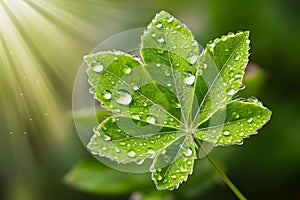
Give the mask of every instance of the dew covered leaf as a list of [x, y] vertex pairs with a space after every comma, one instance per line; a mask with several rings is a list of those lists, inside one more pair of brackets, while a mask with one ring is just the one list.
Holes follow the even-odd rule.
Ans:
[[100, 124], [95, 124], [94, 133], [87, 147], [94, 154], [122, 164], [135, 163], [139, 165], [145, 165], [152, 174], [152, 178], [158, 189], [175, 189], [192, 174], [194, 162], [201, 147], [196, 140], [201, 140], [215, 146], [242, 144], [243, 140], [253, 134], [270, 119], [271, 112], [256, 100], [246, 101], [232, 100], [233, 96], [243, 87], [242, 81], [249, 54], [249, 32], [231, 33], [207, 45], [202, 52], [189, 29], [183, 24], [165, 11], [160, 11], [149, 25], [141, 38], [140, 58], [118, 51], [106, 51], [86, 56], [85, 61], [88, 66], [87, 72], [91, 86], [90, 92], [94, 94], [94, 98], [105, 108], [112, 113], [112, 116], [106, 119]]
[[218, 121], [223, 123], [217, 123], [211, 126], [206, 125], [210, 123], [208, 121], [201, 125], [197, 131], [195, 131], [194, 135], [201, 140], [207, 141], [217, 146], [236, 144], [243, 144], [243, 139], [247, 138], [251, 135], [256, 134], [258, 129], [260, 128], [270, 119], [271, 111], [266, 108], [262, 106], [260, 102], [254, 102], [252, 101], [248, 102], [234, 101], [230, 101], [226, 106], [226, 108], [221, 109], [213, 115], [226, 115], [224, 122]]
[[242, 87], [242, 79], [244, 75], [244, 71], [248, 62], [249, 38], [248, 40], [249, 32], [240, 32], [236, 34], [230, 33], [227, 35], [222, 37], [207, 45], [205, 49], [200, 56], [197, 64], [198, 70], [195, 85], [195, 94], [197, 98], [195, 103], [199, 105], [195, 110], [194, 124], [200, 124], [207, 119], [220, 108], [224, 107], [227, 103]]

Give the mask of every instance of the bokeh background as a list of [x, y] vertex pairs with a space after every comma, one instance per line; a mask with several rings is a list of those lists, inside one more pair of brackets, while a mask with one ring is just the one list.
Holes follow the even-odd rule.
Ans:
[[245, 80], [246, 89], [238, 95], [246, 97], [256, 96], [263, 101], [265, 105], [273, 111], [272, 119], [258, 134], [245, 142], [243, 146], [216, 148], [211, 154], [241, 190], [250, 199], [279, 199], [300, 200], [300, 133], [299, 128], [300, 76], [300, 5], [299, 1], [261, 0], [244, 1], [234, 0], [177, 0], [146, 1], [128, 0], [0, 0], [0, 162], [0, 199], [11, 200], [70, 199], [235, 199], [235, 197], [215, 173], [209, 164], [204, 160], [199, 161], [191, 178], [179, 190], [170, 192], [157, 192], [148, 174], [131, 175], [115, 171], [102, 165], [88, 154], [81, 142], [74, 127], [72, 116], [72, 89], [76, 74], [81, 64], [83, 55], [87, 54], [100, 42], [112, 35], [132, 28], [145, 27], [158, 11], [165, 9], [178, 18], [192, 30], [200, 44], [204, 45], [209, 41], [222, 35], [240, 30], [250, 30], [251, 48], [250, 62]]

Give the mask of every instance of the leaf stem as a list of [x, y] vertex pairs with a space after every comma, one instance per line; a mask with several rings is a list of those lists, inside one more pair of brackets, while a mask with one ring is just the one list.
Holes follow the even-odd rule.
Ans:
[[217, 172], [226, 184], [232, 191], [240, 200], [246, 200], [245, 196], [241, 193], [238, 189], [231, 181], [221, 169], [218, 165], [212, 158], [210, 155], [208, 155], [202, 147], [202, 145], [200, 141], [196, 138], [194, 138], [195, 141], [200, 150], [201, 151], [202, 151], [205, 156], [206, 154], [206, 157], [207, 159], [216, 170]]

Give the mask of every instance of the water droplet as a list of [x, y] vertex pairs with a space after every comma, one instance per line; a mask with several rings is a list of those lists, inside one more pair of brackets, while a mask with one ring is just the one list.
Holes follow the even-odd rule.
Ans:
[[152, 37], [155, 38], [156, 36], [155, 32], [154, 34], [153, 32]]
[[184, 167], [182, 165], [180, 168], [180, 172], [181, 172], [185, 173], [189, 171]]
[[187, 150], [187, 151], [184, 152], [184, 155], [187, 157], [191, 156], [193, 152], [189, 147]]
[[114, 54], [117, 55], [121, 55], [123, 53], [120, 51], [114, 51]]
[[237, 55], [235, 58], [236, 61], [240, 60], [240, 55]]
[[156, 174], [156, 180], [161, 181], [162, 180], [162, 176], [160, 174]]
[[174, 104], [174, 107], [177, 108], [181, 108], [181, 104], [178, 102]]
[[176, 27], [178, 28], [176, 29], [180, 29], [182, 27], [179, 23]]
[[215, 43], [212, 43], [208, 44], [211, 48], [214, 48], [215, 47]]
[[234, 33], [230, 32], [228, 34], [229, 37], [233, 37], [234, 35]]
[[203, 69], [206, 69], [207, 68], [207, 64], [206, 63], [203, 65]]
[[110, 92], [106, 90], [102, 91], [103, 98], [107, 100], [110, 100], [112, 96]]
[[169, 70], [165, 70], [165, 74], [166, 76], [170, 76], [171, 74]]
[[149, 115], [149, 116], [146, 117], [146, 122], [150, 123], [151, 124], [155, 124], [155, 118], [154, 117]]
[[122, 105], [126, 105], [130, 104], [130, 103], [132, 100], [132, 98], [130, 94], [125, 90], [118, 90], [116, 93], [117, 97], [116, 102]]
[[191, 64], [195, 64], [197, 62], [198, 56], [194, 55], [196, 56], [191, 57], [190, 61], [188, 62]]
[[171, 83], [168, 83], [167, 86], [170, 87], [171, 87]]
[[132, 115], [131, 117], [136, 120], [140, 120], [140, 116], [136, 114]]
[[158, 63], [158, 64], [155, 65], [158, 67], [160, 67], [162, 65]]
[[241, 132], [240, 131], [239, 136], [243, 137], [241, 136], [244, 136], [244, 132]]
[[246, 41], [247, 44], [250, 44], [250, 40], [248, 38]]
[[226, 38], [228, 37], [225, 36], [221, 37], [222, 42], [223, 41], [226, 41], [228, 39]]
[[239, 114], [235, 112], [233, 112], [232, 115], [234, 117], [237, 119], [239, 118]]
[[224, 136], [229, 136], [230, 134], [231, 133], [227, 130], [226, 129], [223, 133]]
[[133, 87], [134, 92], [135, 91], [139, 90], [139, 86], [135, 85]]
[[259, 102], [257, 98], [255, 97], [250, 97], [246, 100], [249, 102], [258, 103]]
[[128, 152], [127, 155], [132, 158], [134, 158], [136, 155], [135, 151], [132, 150]]
[[105, 147], [104, 145], [102, 148], [103, 151], [106, 151], [107, 149], [106, 145]]
[[145, 159], [140, 159], [142, 160], [138, 160], [137, 159], [136, 164], [140, 165], [143, 164], [144, 160]]
[[125, 74], [130, 74], [131, 72], [131, 68], [127, 67], [129, 68], [124, 68], [123, 71]]
[[192, 85], [193, 84], [195, 80], [195, 76], [192, 74], [188, 72], [183, 72], [183, 75], [187, 78], [184, 79], [184, 83], [187, 85]]
[[155, 158], [153, 157], [157, 154], [156, 153], [153, 149], [149, 148], [147, 151], [147, 155], [148, 154], [151, 156], [148, 158]]
[[165, 41], [164, 38], [160, 38], [156, 40], [160, 43], [163, 43]]
[[235, 90], [234, 89], [230, 89], [227, 93], [229, 95], [234, 95], [235, 94]]
[[23, 93], [20, 93], [20, 96], [23, 96]]
[[242, 77], [242, 75], [240, 74], [236, 74], [238, 75], [235, 75], [236, 80], [237, 79]]
[[174, 17], [172, 16], [166, 21], [169, 23], [171, 23], [174, 19]]
[[100, 62], [93, 61], [91, 66], [92, 66], [94, 72], [99, 73], [103, 71], [104, 70], [104, 66], [99, 63]]
[[13, 133], [11, 130], [10, 132], [11, 136]]
[[25, 131], [22, 133], [27, 134], [27, 132]]
[[172, 174], [174, 175], [171, 175], [171, 178], [176, 179], [176, 175]]
[[162, 49], [157, 49], [157, 51], [160, 55], [161, 54], [165, 51]]
[[122, 146], [125, 146], [127, 144], [124, 142], [120, 142], [121, 147]]
[[107, 135], [104, 135], [104, 140], [107, 141], [111, 141], [111, 137]]
[[253, 122], [253, 118], [249, 118], [247, 121], [249, 124]]
[[165, 149], [161, 151], [161, 154], [166, 154], [166, 150]]
[[161, 28], [163, 25], [160, 23], [156, 25], [157, 28]]

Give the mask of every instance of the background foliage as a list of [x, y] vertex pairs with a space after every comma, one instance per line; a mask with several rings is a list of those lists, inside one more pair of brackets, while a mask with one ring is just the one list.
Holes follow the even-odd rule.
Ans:
[[[121, 187], [115, 189], [115, 195], [111, 196], [113, 192], [104, 192], [99, 196], [77, 190], [64, 183], [70, 181], [70, 174], [63, 180], [66, 173], [79, 161], [88, 155], [77, 135], [72, 121], [71, 102], [73, 82], [77, 71], [82, 61], [82, 57], [100, 42], [113, 34], [133, 28], [146, 26], [155, 13], [162, 9], [166, 9], [190, 27], [200, 44], [205, 44], [210, 40], [232, 31], [243, 30], [251, 30], [251, 51], [249, 73], [245, 81], [247, 87], [240, 96], [256, 96], [263, 101], [265, 105], [273, 111], [272, 120], [261, 130], [260, 134], [245, 142], [242, 147], [229, 147], [225, 154], [220, 154], [217, 149], [212, 153], [216, 160], [221, 161], [227, 173], [232, 179], [250, 199], [259, 199], [266, 197], [277, 199], [300, 199], [299, 169], [300, 165], [300, 139], [298, 125], [300, 118], [298, 113], [300, 96], [297, 88], [299, 88], [300, 40], [299, 12], [300, 5], [299, 1], [257, 0], [247, 2], [234, 0], [222, 1], [218, 0], [206, 1], [187, 0], [174, 2], [170, 0], [159, 1], [115, 0], [88, 1], [70, 0], [12, 0], [8, 1], [0, 0], [0, 7], [0, 132], [0, 198], [12, 200], [41, 199], [126, 199], [140, 196], [139, 190], [149, 199], [159, 198], [160, 194], [150, 189], [154, 186], [147, 182], [143, 188], [136, 187], [126, 190], [135, 192], [119, 192], [125, 189]], [[203, 168], [211, 175], [209, 179], [196, 176], [192, 182], [181, 190], [163, 195], [165, 199], [175, 197], [183, 199], [190, 198], [216, 199], [220, 197], [233, 200], [233, 195], [214, 173], [204, 160], [202, 165], [194, 167]], [[92, 169], [109, 170], [92, 159], [87, 158], [91, 164]], [[115, 172], [116, 177], [126, 175]], [[136, 177], [136, 183], [144, 178]]]

